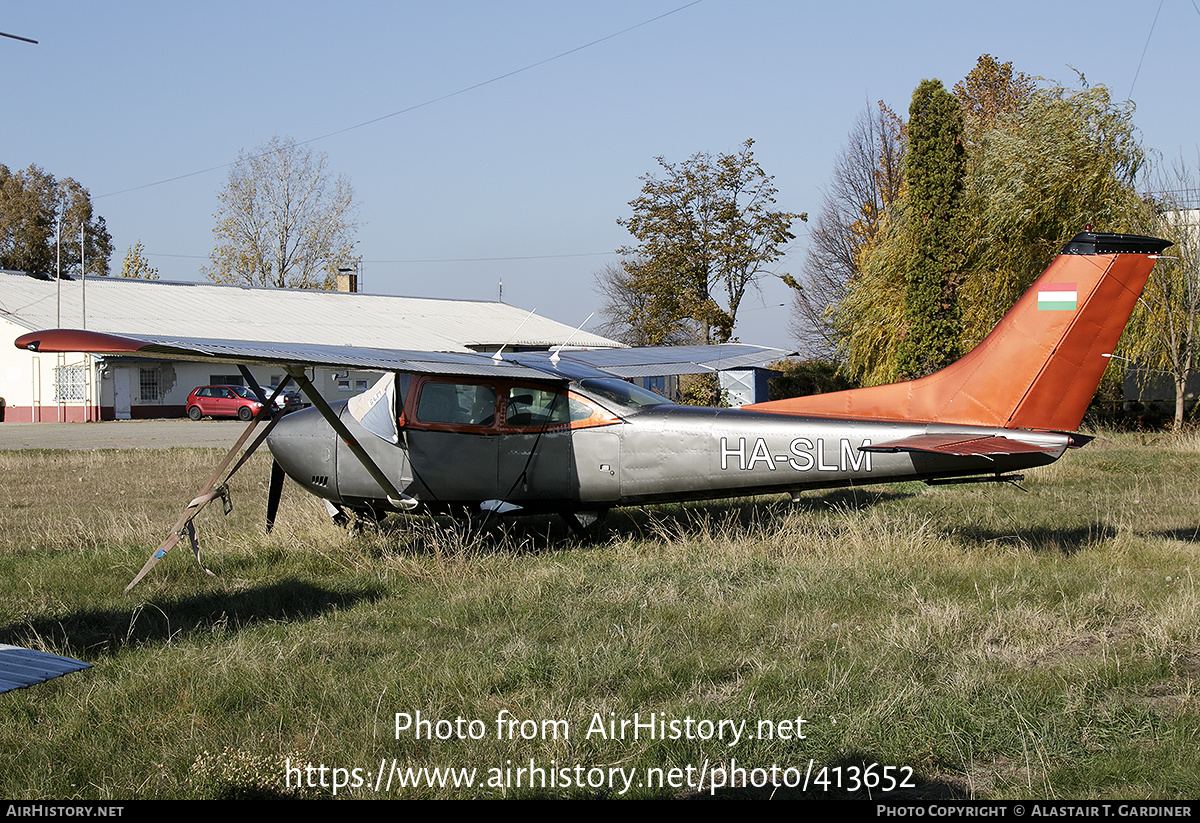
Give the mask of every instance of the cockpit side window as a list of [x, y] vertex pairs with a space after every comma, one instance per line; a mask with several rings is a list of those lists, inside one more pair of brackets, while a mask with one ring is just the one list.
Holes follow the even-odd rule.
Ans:
[[566, 396], [562, 392], [548, 389], [513, 386], [508, 390], [506, 402], [505, 424], [514, 427], [538, 427], [564, 425], [572, 421]]

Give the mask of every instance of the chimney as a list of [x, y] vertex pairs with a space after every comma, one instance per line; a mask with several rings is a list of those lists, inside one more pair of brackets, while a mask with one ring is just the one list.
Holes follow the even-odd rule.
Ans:
[[339, 271], [336, 278], [337, 287], [337, 292], [345, 292], [356, 293], [358, 290], [358, 275], [352, 269], [348, 272], [344, 271]]

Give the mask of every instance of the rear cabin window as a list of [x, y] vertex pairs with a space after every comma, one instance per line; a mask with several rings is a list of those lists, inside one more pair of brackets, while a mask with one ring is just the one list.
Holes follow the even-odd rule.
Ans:
[[455, 425], [492, 426], [495, 419], [496, 394], [492, 386], [476, 384], [435, 383], [430, 382], [421, 388], [416, 411], [417, 421]]

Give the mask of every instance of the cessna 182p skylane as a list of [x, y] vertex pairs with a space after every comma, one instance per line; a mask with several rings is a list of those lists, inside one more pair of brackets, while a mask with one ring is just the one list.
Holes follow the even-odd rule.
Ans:
[[[73, 351], [280, 366], [301, 386], [314, 408], [273, 419], [267, 440], [274, 459], [267, 525], [273, 520], [284, 473], [325, 501], [332, 515], [480, 509], [500, 514], [559, 512], [578, 530], [585, 520], [612, 507], [918, 479], [936, 483], [1011, 479], [1010, 472], [1049, 463], [1090, 439], [1075, 433], [1157, 257], [1169, 242], [1147, 237], [1086, 232], [1076, 236], [982, 342], [958, 362], [926, 378], [900, 383], [755, 404], [736, 409], [677, 406], [620, 378], [641, 374], [684, 374], [760, 363], [779, 354], [744, 345], [534, 353], [488, 356], [220, 340], [170, 339], [58, 330], [25, 334], [15, 345], [41, 352]], [[307, 380], [304, 369], [313, 366], [378, 370], [387, 374], [371, 391], [330, 408]], [[186, 532], [193, 535], [187, 512], [141, 574]], [[215, 495], [210, 491], [192, 502], [189, 512]]]

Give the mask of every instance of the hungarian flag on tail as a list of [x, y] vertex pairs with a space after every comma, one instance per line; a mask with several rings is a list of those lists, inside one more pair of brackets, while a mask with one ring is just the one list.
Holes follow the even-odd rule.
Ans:
[[1046, 283], [1038, 286], [1038, 311], [1058, 311], [1065, 310], [1074, 311], [1077, 307], [1077, 285], [1073, 283]]

